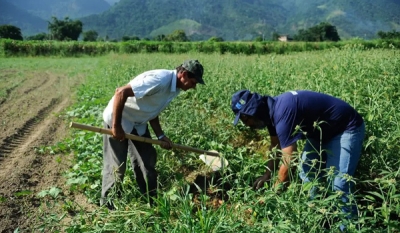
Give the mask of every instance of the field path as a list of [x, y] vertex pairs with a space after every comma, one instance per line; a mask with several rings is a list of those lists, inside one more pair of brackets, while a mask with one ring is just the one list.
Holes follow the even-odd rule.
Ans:
[[36, 152], [45, 146], [52, 145], [61, 140], [68, 134], [67, 126], [58, 115], [70, 105], [73, 89], [78, 83], [79, 78], [72, 78], [45, 72], [26, 73], [15, 70], [0, 70], [0, 88], [1, 92], [0, 101], [0, 200], [0, 232], [13, 232], [17, 229], [29, 232], [35, 227], [42, 222], [37, 213], [43, 210], [42, 201], [37, 197], [37, 193], [43, 190], [48, 190], [53, 187], [61, 188], [66, 185], [61, 173], [70, 167], [72, 156], [58, 156]]

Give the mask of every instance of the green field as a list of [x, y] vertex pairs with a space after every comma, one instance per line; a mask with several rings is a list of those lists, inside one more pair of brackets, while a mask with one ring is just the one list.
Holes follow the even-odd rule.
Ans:
[[[340, 222], [347, 221], [334, 206], [338, 195], [320, 187], [329, 198], [308, 199], [307, 192], [310, 187], [304, 187], [297, 177], [287, 190], [281, 193], [267, 186], [259, 191], [252, 191], [252, 182], [265, 171], [266, 162], [271, 152], [267, 150], [269, 144], [267, 131], [253, 132], [240, 124], [236, 127], [232, 126], [233, 114], [230, 109], [230, 97], [236, 90], [245, 89], [271, 95], [276, 95], [289, 90], [307, 89], [334, 95], [348, 102], [360, 112], [366, 123], [366, 137], [361, 161], [355, 179], [356, 189], [354, 197], [359, 206], [359, 220], [349, 223], [349, 232], [400, 232], [400, 185], [398, 181], [400, 176], [399, 150], [400, 126], [400, 54], [399, 50], [359, 49], [356, 45], [349, 48], [279, 55], [183, 54], [148, 54], [112, 55], [90, 58], [43, 58], [3, 59], [10, 68], [19, 68], [12, 63], [29, 61], [40, 67], [50, 63], [54, 67], [64, 67], [71, 62], [74, 66], [69, 72], [81, 72], [86, 82], [77, 88], [76, 103], [64, 113], [66, 123], [72, 121], [98, 126], [102, 125], [101, 113], [117, 87], [124, 85], [133, 77], [144, 71], [157, 68], [172, 69], [188, 58], [195, 58], [204, 64], [205, 72], [204, 79], [207, 85], [180, 94], [160, 116], [161, 123], [166, 134], [176, 143], [208, 150], [217, 150], [229, 160], [230, 166], [222, 172], [221, 178], [204, 193], [193, 192], [193, 175], [202, 176], [204, 168], [197, 154], [178, 150], [167, 151], [158, 147], [159, 195], [157, 207], [150, 208], [141, 198], [132, 173], [128, 167], [123, 187], [124, 195], [117, 204], [118, 210], [111, 212], [101, 206], [89, 212], [71, 200], [63, 204], [64, 212], [44, 217], [40, 228], [45, 231], [82, 232], [324, 232], [324, 226], [331, 225], [331, 229], [336, 229]], [[101, 190], [102, 144], [102, 135], [84, 131], [71, 130], [71, 136], [62, 143], [45, 149], [54, 153], [73, 153], [75, 157], [74, 166], [65, 173], [71, 192], [83, 193], [89, 202], [98, 204]], [[207, 181], [214, 176], [208, 173]], [[67, 225], [62, 218], [69, 218]]]

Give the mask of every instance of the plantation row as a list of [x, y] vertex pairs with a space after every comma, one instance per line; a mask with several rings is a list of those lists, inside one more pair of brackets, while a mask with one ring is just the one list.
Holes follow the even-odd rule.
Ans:
[[[165, 133], [176, 143], [208, 150], [217, 150], [228, 159], [229, 165], [222, 175], [221, 183], [231, 185], [228, 189], [217, 185], [198, 196], [191, 189], [193, 181], [192, 175], [203, 171], [197, 154], [176, 150], [169, 151], [158, 148], [159, 194], [156, 209], [148, 208], [142, 199], [131, 169], [127, 169], [123, 187], [123, 195], [117, 204], [118, 210], [111, 212], [106, 208], [98, 207], [90, 213], [82, 211], [80, 205], [71, 205], [70, 211], [76, 214], [64, 231], [69, 232], [253, 232], [336, 232], [339, 224], [348, 221], [337, 209], [337, 200], [341, 194], [332, 191], [322, 183], [317, 185], [322, 194], [310, 201], [308, 194], [311, 186], [303, 186], [297, 175], [293, 176], [293, 182], [285, 192], [279, 193], [267, 185], [261, 192], [252, 190], [251, 185], [257, 177], [265, 172], [266, 161], [270, 155], [268, 133], [264, 130], [253, 132], [240, 124], [236, 127], [232, 125], [234, 115], [230, 109], [230, 96], [237, 90], [246, 89], [272, 95], [295, 89], [306, 89], [323, 92], [339, 97], [354, 106], [365, 119], [367, 131], [360, 164], [353, 180], [357, 184], [352, 200], [359, 206], [358, 220], [349, 223], [348, 232], [399, 232], [400, 202], [399, 138], [400, 134], [399, 76], [400, 58], [398, 50], [371, 49], [366, 51], [350, 47], [342, 49], [282, 55], [253, 56], [225, 54], [164, 54], [160, 53], [127, 55], [111, 54], [107, 56], [77, 59], [83, 68], [90, 61], [91, 71], [86, 77], [86, 84], [78, 89], [77, 103], [67, 113], [68, 120], [96, 126], [102, 126], [102, 112], [117, 86], [123, 85], [142, 71], [158, 67], [172, 67], [189, 57], [198, 59], [204, 64], [206, 85], [180, 94], [160, 116]], [[54, 150], [73, 149], [76, 160], [74, 167], [67, 175], [71, 190], [85, 194], [89, 202], [99, 203], [101, 187], [102, 151], [102, 136], [91, 132], [73, 131], [73, 137]], [[58, 222], [46, 218], [46, 229], [58, 226]], [[213, 195], [222, 192], [220, 202]], [[39, 61], [51, 58], [34, 58]], [[51, 59], [65, 61], [67, 58]], [[326, 225], [330, 227], [331, 231], [325, 230]], [[205, 178], [198, 183], [206, 183]]]
[[[180, 150], [164, 150], [157, 146], [157, 170], [159, 174], [159, 189], [156, 208], [148, 207], [137, 187], [133, 172], [129, 165], [122, 186], [122, 195], [115, 203], [117, 208], [114, 212], [99, 206], [102, 181], [102, 134], [87, 131], [71, 129], [71, 135], [55, 145], [38, 148], [36, 153], [56, 154], [59, 161], [70, 160], [73, 155], [72, 167], [63, 174], [67, 185], [44, 187], [34, 198], [40, 202], [38, 224], [32, 224], [33, 232], [67, 232], [71, 233], [90, 232], [169, 232], [173, 233], [222, 232], [230, 233], [243, 232], [257, 233], [262, 232], [337, 232], [341, 223], [348, 224], [348, 232], [387, 232], [400, 233], [400, 161], [399, 157], [400, 119], [400, 51], [396, 49], [365, 49], [365, 45], [357, 44], [323, 51], [284, 54], [250, 55], [191, 53], [168, 54], [164, 53], [109, 54], [104, 56], [70, 58], [60, 57], [18, 57], [0, 58], [0, 69], [5, 70], [9, 69], [33, 73], [37, 72], [62, 73], [67, 81], [73, 76], [81, 77], [83, 83], [74, 90], [76, 103], [59, 116], [65, 119], [66, 123], [74, 122], [103, 127], [102, 112], [118, 86], [122, 86], [141, 72], [156, 68], [172, 69], [188, 58], [197, 58], [204, 66], [204, 77], [206, 84], [181, 94], [161, 113], [160, 117], [164, 132], [173, 142], [206, 150], [217, 150], [229, 161], [229, 165], [221, 173], [221, 177], [210, 175], [217, 183], [211, 186], [204, 192], [196, 189], [207, 182], [201, 176], [204, 171], [204, 165], [197, 154]], [[351, 104], [364, 118], [366, 125], [366, 134], [360, 163], [352, 180], [356, 185], [351, 199], [358, 205], [358, 219], [350, 222], [338, 209], [337, 199], [341, 197], [340, 192], [334, 192], [323, 182], [314, 184], [322, 193], [310, 201], [309, 195], [310, 185], [303, 185], [297, 174], [293, 175], [292, 184], [282, 193], [267, 184], [262, 190], [254, 191], [251, 187], [256, 178], [264, 173], [268, 159], [273, 154], [269, 149], [269, 136], [266, 130], [252, 131], [240, 123], [236, 127], [232, 124], [234, 115], [230, 108], [230, 99], [234, 91], [246, 89], [274, 96], [289, 90], [308, 89], [336, 96]], [[298, 142], [299, 154], [305, 143]], [[296, 158], [293, 166], [297, 166], [300, 158]]]
[[360, 49], [382, 48], [387, 49], [400, 48], [400, 40], [381, 40], [369, 41], [357, 40], [338, 42], [292, 42], [288, 43], [280, 42], [187, 42], [166, 42], [144, 41], [133, 41], [113, 43], [114, 42], [82, 42], [72, 41], [68, 42], [48, 41], [27, 41], [5, 40], [0, 40], [0, 56], [10, 57], [11, 56], [64, 56], [62, 57], [89, 55], [90, 56], [102, 55], [112, 53], [128, 54], [135, 53], [165, 53], [169, 54], [180, 53], [190, 53], [188, 52], [211, 54], [216, 53], [223, 54], [227, 53], [236, 54], [244, 54], [248, 55], [255, 54], [286, 54], [292, 52], [299, 52], [321, 50], [336, 48], [358, 47]]

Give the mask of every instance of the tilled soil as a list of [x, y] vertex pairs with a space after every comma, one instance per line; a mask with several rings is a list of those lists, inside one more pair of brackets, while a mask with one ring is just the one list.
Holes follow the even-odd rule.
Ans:
[[17, 229], [21, 232], [31, 232], [41, 223], [40, 214], [42, 202], [37, 195], [41, 190], [48, 190], [53, 187], [65, 189], [65, 181], [62, 175], [70, 166], [72, 159], [72, 155], [52, 155], [48, 153], [37, 153], [42, 147], [53, 145], [63, 139], [68, 133], [68, 125], [58, 116], [71, 102], [71, 94], [78, 81], [74, 81], [69, 78], [47, 72], [25, 73], [15, 70], [0, 70], [0, 87], [2, 91], [0, 98], [0, 206], [0, 232], [13, 232]]

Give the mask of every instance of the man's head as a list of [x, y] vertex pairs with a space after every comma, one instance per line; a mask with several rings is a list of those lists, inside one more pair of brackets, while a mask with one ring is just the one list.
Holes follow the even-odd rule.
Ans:
[[256, 93], [252, 93], [247, 90], [242, 90], [233, 94], [231, 102], [231, 110], [236, 114], [233, 124], [236, 125], [240, 119], [245, 125], [250, 127], [254, 129], [258, 129], [265, 128], [268, 121], [268, 119], [262, 119], [269, 117], [264, 114], [268, 112], [268, 107], [264, 98], [260, 95]]
[[192, 77], [196, 79], [197, 81], [197, 83], [204, 84], [205, 84], [203, 78], [202, 80], [203, 72], [203, 67], [201, 63], [197, 60], [187, 60], [183, 62], [182, 67], [186, 69], [186, 70], [190, 72], [190, 77]]
[[202, 64], [197, 60], [185, 60], [177, 69], [178, 82], [177, 86], [186, 91], [187, 90], [191, 88], [195, 88], [197, 83], [204, 84], [205, 84], [203, 78], [203, 72], [204, 70]]

